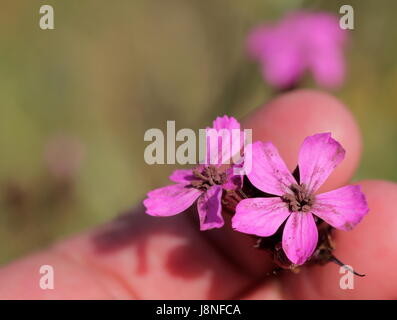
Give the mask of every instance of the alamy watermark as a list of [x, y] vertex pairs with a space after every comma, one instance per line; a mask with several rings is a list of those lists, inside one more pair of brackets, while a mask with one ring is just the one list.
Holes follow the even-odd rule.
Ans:
[[[198, 138], [194, 130], [187, 128], [180, 129], [176, 132], [175, 125], [175, 121], [167, 121], [166, 133], [157, 128], [148, 129], [144, 135], [144, 141], [151, 142], [145, 149], [144, 154], [144, 159], [146, 163], [150, 165], [157, 164], [196, 164], [212, 165], [216, 164], [235, 165], [235, 174], [242, 174], [242, 168], [237, 166], [244, 162], [244, 168], [245, 172], [249, 171], [251, 167], [251, 159], [248, 159], [245, 152], [252, 142], [252, 129], [222, 129], [218, 130], [210, 128], [202, 129], [198, 129]], [[178, 141], [180, 143], [177, 147]]]
[[346, 30], [346, 29], [353, 30], [354, 28], [354, 10], [352, 6], [350, 5], [342, 5], [340, 8], [339, 13], [344, 15], [339, 18], [339, 24], [340, 28]]
[[[39, 27], [43, 30], [51, 30], [55, 29], [54, 22], [54, 8], [50, 5], [42, 5], [39, 10], [40, 17], [39, 22]], [[345, 4], [340, 7], [339, 12], [342, 15], [339, 20], [339, 24], [341, 29], [345, 29], [354, 30], [354, 10], [351, 5]]]
[[343, 290], [353, 290], [354, 288], [354, 272], [353, 267], [352, 267], [349, 265], [340, 266], [339, 273], [344, 275], [340, 277], [339, 283], [339, 287]]
[[42, 274], [42, 275], [39, 280], [39, 285], [41, 289], [46, 290], [53, 290], [54, 288], [54, 270], [53, 266], [49, 265], [42, 265], [39, 270], [39, 273]]
[[54, 10], [52, 6], [50, 5], [42, 5], [39, 10], [40, 16], [41, 14], [39, 21], [39, 25], [42, 30], [52, 30], [55, 28], [54, 25]]

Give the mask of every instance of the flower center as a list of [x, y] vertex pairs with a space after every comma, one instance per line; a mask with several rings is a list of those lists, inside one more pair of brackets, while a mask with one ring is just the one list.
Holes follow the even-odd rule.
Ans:
[[300, 185], [296, 184], [292, 184], [290, 188], [293, 194], [285, 194], [281, 197], [283, 201], [287, 203], [290, 211], [293, 212], [309, 212], [313, 205], [315, 200], [315, 196], [307, 191], [305, 184]]
[[226, 173], [221, 171], [221, 170], [213, 165], [209, 165], [208, 167], [204, 167], [201, 171], [197, 168], [193, 170], [193, 173], [197, 180], [192, 181], [191, 184], [192, 187], [202, 190], [207, 190], [212, 186], [217, 185], [221, 185], [226, 182]]

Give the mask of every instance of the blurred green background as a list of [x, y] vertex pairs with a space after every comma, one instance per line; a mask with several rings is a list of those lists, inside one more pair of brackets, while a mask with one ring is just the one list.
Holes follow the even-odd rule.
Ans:
[[[397, 89], [397, 1], [369, 1], [203, 0], [119, 0], [114, 2], [94, 0], [42, 1], [2, 0], [0, 17], [0, 264], [8, 261], [60, 238], [110, 219], [140, 200], [149, 189], [164, 184], [172, 166], [147, 166], [143, 160], [144, 132], [150, 128], [165, 128], [167, 120], [176, 120], [177, 128], [201, 128], [209, 124], [216, 115], [228, 114], [240, 117], [267, 101], [274, 94], [263, 82], [256, 64], [248, 60], [244, 52], [244, 40], [249, 30], [256, 24], [277, 19], [290, 10], [301, 8], [327, 10], [338, 14], [341, 4], [351, 4], [355, 10], [355, 30], [351, 32], [351, 43], [348, 52], [348, 77], [344, 88], [334, 93], [348, 105], [357, 118], [364, 134], [365, 146], [362, 164], [355, 178], [375, 178], [397, 180]], [[40, 5], [51, 4], [55, 10], [55, 30], [43, 31], [38, 26]]]

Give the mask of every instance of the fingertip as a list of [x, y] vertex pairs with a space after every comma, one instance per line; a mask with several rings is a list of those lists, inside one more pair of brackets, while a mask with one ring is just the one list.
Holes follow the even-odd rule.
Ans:
[[305, 137], [322, 132], [331, 132], [333, 137], [340, 142], [347, 152], [344, 160], [333, 173], [320, 191], [330, 190], [346, 183], [352, 176], [357, 167], [361, 157], [362, 137], [357, 123], [352, 114], [345, 105], [332, 95], [321, 91], [308, 89], [300, 89], [278, 96], [246, 118], [243, 122], [244, 127], [253, 129], [253, 140], [271, 141], [276, 145], [290, 170], [296, 167], [299, 149]]
[[335, 231], [336, 248], [334, 255], [348, 265], [352, 266], [355, 271], [366, 274], [363, 278], [354, 276], [352, 289], [344, 289], [340, 285], [341, 278], [346, 274], [337, 265], [330, 263], [324, 266], [307, 267], [303, 269], [301, 275], [290, 275], [284, 279], [283, 284], [291, 297], [302, 299], [396, 299], [397, 277], [394, 270], [397, 259], [396, 251], [397, 239], [396, 233], [397, 225], [397, 209], [394, 205], [397, 194], [397, 184], [385, 181], [372, 180], [360, 182], [367, 199], [370, 211], [358, 225], [351, 232]]

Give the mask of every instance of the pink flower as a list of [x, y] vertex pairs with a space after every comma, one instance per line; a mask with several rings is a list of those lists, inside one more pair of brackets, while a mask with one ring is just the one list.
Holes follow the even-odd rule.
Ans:
[[334, 227], [341, 230], [349, 230], [359, 223], [368, 211], [366, 200], [359, 186], [349, 185], [326, 193], [316, 194], [316, 192], [335, 168], [344, 159], [345, 151], [337, 141], [331, 138], [330, 132], [307, 137], [302, 144], [298, 159], [299, 178], [295, 178], [288, 170], [284, 162], [281, 158], [275, 146], [271, 143], [256, 142], [246, 150], [255, 160], [252, 165], [252, 169], [247, 175], [251, 183], [257, 188], [266, 193], [275, 196], [244, 199], [237, 205], [235, 214], [232, 221], [233, 228], [241, 232], [266, 237], [274, 235], [281, 225], [286, 221], [282, 237], [282, 248], [291, 262], [297, 265], [303, 264], [313, 253], [318, 242], [317, 217]]
[[[233, 167], [223, 165], [228, 162], [233, 154], [229, 151], [238, 143], [238, 152], [244, 141], [241, 137], [240, 124], [234, 117], [223, 116], [225, 117], [219, 117], [214, 121], [212, 131], [215, 130], [215, 139], [218, 139], [218, 144], [210, 142], [210, 135], [211, 128], [207, 128], [207, 137], [206, 164], [200, 165], [193, 169], [185, 169], [175, 170], [170, 177], [170, 180], [176, 183], [168, 186], [150, 191], [144, 201], [146, 209], [146, 213], [153, 216], [171, 216], [182, 212], [189, 208], [196, 200], [200, 223], [200, 228], [202, 231], [214, 228], [221, 228], [224, 224], [221, 201], [223, 190], [233, 190], [237, 188], [241, 188], [242, 182], [241, 176], [234, 176]], [[231, 130], [238, 129], [238, 134], [240, 131], [240, 137], [236, 140]], [[222, 148], [222, 141], [227, 141], [229, 138], [230, 148]]]
[[289, 14], [277, 24], [260, 26], [253, 30], [248, 38], [248, 52], [253, 59], [259, 61], [264, 78], [272, 85], [281, 89], [294, 86], [303, 76], [306, 71], [311, 71], [315, 80], [320, 86], [329, 87], [337, 87], [343, 83], [345, 70], [343, 48], [346, 42], [347, 32], [340, 28], [337, 16], [324, 12], [311, 12], [297, 11]]

